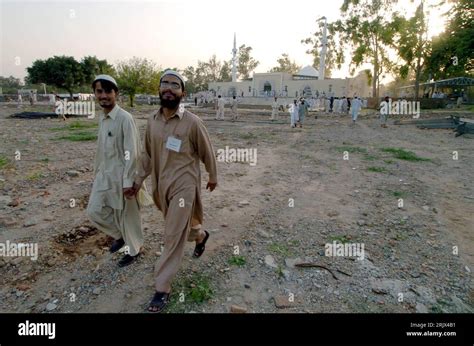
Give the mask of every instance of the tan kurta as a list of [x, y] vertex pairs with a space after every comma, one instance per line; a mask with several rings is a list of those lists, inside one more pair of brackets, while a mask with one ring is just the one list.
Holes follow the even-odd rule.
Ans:
[[[137, 183], [143, 182], [148, 175], [152, 175], [152, 196], [158, 208], [163, 211], [167, 201], [180, 189], [187, 186], [196, 186], [196, 204], [193, 217], [202, 223], [203, 213], [200, 195], [201, 191], [201, 183], [200, 160], [204, 163], [209, 176], [209, 182], [217, 182], [217, 169], [214, 151], [206, 129], [201, 119], [185, 109], [181, 115], [178, 111], [170, 120], [166, 121], [160, 112], [153, 114], [148, 120], [145, 136], [143, 149], [138, 170]], [[166, 143], [170, 135], [182, 141], [179, 153], [166, 149]]]
[[[191, 223], [195, 229], [203, 222], [203, 211], [201, 199], [201, 184], [200, 161], [203, 162], [209, 175], [209, 182], [217, 183], [217, 172], [215, 155], [206, 129], [201, 119], [197, 116], [186, 110], [182, 113], [177, 112], [172, 118], [166, 121], [160, 110], [151, 116], [148, 120], [140, 163], [136, 180], [138, 184], [151, 174], [153, 188], [152, 195], [156, 205], [163, 213], [165, 220], [164, 249], [155, 269], [156, 282], [155, 287], [157, 291], [169, 291], [172, 279], [177, 272], [182, 259], [185, 241], [195, 241], [197, 234], [190, 236]], [[181, 146], [178, 152], [166, 148], [167, 139], [171, 136], [181, 140]]]
[[135, 198], [128, 200], [123, 196], [123, 188], [132, 187], [138, 164], [140, 143], [139, 134], [132, 115], [116, 105], [108, 115], [102, 114], [99, 119], [98, 138], [94, 169], [95, 178], [89, 200], [87, 214], [96, 227], [116, 239], [123, 238], [130, 249], [131, 256], [137, 254], [143, 242], [138, 202]]

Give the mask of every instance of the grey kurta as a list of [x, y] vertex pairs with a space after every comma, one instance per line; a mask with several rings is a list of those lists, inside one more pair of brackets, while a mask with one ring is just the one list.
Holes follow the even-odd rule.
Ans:
[[88, 205], [87, 212], [92, 221], [97, 228], [115, 238], [123, 238], [129, 249], [131, 255], [136, 255], [143, 243], [143, 238], [138, 203], [136, 199], [127, 200], [123, 194], [123, 188], [132, 187], [138, 164], [140, 143], [139, 134], [132, 115], [116, 105], [108, 115], [102, 114], [99, 119], [99, 125], [97, 147], [94, 169], [95, 177]]

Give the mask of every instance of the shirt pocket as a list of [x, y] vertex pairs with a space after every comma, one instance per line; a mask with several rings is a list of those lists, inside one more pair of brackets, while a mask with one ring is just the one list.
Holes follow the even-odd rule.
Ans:
[[115, 142], [115, 137], [116, 136], [107, 134], [105, 137], [105, 142], [104, 146], [105, 152], [105, 156], [108, 158], [113, 158], [115, 154], [116, 149]]
[[189, 136], [186, 134], [177, 134], [175, 137], [181, 141], [180, 153], [192, 153], [193, 151], [193, 149], [189, 139]]

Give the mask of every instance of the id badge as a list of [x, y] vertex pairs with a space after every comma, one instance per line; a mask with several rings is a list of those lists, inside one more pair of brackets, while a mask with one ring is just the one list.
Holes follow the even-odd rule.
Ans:
[[178, 152], [180, 151], [180, 149], [182, 141], [172, 136], [169, 136], [166, 144], [166, 148], [173, 151]]

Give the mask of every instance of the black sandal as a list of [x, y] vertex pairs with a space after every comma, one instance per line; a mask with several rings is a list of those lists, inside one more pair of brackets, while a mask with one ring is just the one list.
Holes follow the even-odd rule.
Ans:
[[203, 231], [207, 234], [206, 235], [204, 239], [201, 243], [197, 244], [196, 243], [195, 249], [193, 255], [195, 258], [199, 258], [203, 253], [205, 249], [205, 245], [209, 237], [209, 233], [207, 231]]
[[155, 294], [153, 298], [148, 307], [148, 311], [150, 312], [157, 313], [161, 312], [167, 305], [169, 301], [169, 293], [161, 292], [155, 292]]

